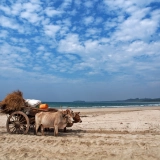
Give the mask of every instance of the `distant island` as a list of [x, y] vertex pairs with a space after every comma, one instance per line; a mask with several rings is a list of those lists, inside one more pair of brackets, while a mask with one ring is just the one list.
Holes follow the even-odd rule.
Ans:
[[137, 98], [133, 99], [128, 99], [123, 101], [130, 102], [160, 102], [160, 98], [153, 98], [155, 99], [149, 98], [145, 98], [139, 99], [141, 98]]
[[76, 103], [85, 103], [85, 101], [81, 100], [77, 100], [72, 102]]
[[[93, 102], [96, 103], [97, 102], [97, 103], [112, 102], [117, 102], [115, 101], [120, 102], [160, 102], [160, 98], [129, 98], [131, 99], [122, 100], [108, 101], [89, 101], [89, 102]], [[78, 100], [72, 102], [77, 103], [85, 103], [86, 102], [87, 104], [88, 101]]]

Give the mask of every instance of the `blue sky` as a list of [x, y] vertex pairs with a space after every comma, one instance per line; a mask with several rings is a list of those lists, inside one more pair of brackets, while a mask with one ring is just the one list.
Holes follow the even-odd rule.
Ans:
[[101, 100], [117, 100], [131, 98], [155, 98], [160, 97], [160, 0], [62, 0], [1, 0], [0, 5], [0, 91], [0, 101], [9, 93], [18, 89], [22, 91], [25, 98], [38, 99], [44, 101], [63, 101], [84, 100], [88, 101]]

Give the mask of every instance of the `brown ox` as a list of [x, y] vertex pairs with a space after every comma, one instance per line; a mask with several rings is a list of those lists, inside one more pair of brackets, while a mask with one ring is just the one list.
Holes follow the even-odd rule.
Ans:
[[82, 121], [79, 114], [81, 113], [79, 112], [75, 112], [74, 114], [73, 121], [74, 119], [73, 123], [79, 123], [77, 122], [82, 123]]
[[81, 123], [82, 121], [80, 117], [80, 112], [74, 112], [70, 109], [68, 109], [65, 111], [66, 113], [71, 115], [74, 121], [73, 122], [73, 123], [69, 123], [67, 125], [64, 129], [64, 132], [66, 132], [66, 127], [70, 127], [74, 126], [73, 125], [74, 122], [75, 123], [79, 123], [77, 122]]
[[67, 125], [69, 123], [73, 123], [73, 119], [70, 115], [60, 111], [56, 112], [41, 112], [36, 114], [35, 117], [36, 131], [36, 135], [39, 127], [40, 125], [41, 127], [41, 132], [43, 136], [44, 134], [44, 128], [49, 128], [54, 127], [54, 136], [58, 135], [58, 129], [64, 129]]
[[73, 122], [73, 123], [77, 123], [80, 122], [81, 124], [82, 121], [80, 117], [80, 112], [74, 112], [70, 109], [65, 110], [67, 111], [63, 111], [64, 113], [69, 114], [71, 115], [74, 121]]

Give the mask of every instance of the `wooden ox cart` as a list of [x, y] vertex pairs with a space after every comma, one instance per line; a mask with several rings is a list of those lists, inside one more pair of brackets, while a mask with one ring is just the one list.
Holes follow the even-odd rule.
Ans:
[[0, 112], [6, 114], [7, 116], [7, 120], [6, 124], [7, 132], [13, 134], [27, 134], [30, 128], [34, 128], [35, 126], [35, 114], [39, 112], [55, 112], [59, 110], [52, 108], [45, 109], [41, 109], [29, 106], [28, 105], [23, 98], [22, 93], [21, 91], [16, 91], [12, 93], [7, 95], [5, 99], [1, 102], [0, 103]]
[[22, 110], [18, 111], [11, 112], [8, 114], [7, 114], [8, 116], [6, 124], [6, 128], [8, 133], [13, 134], [27, 134], [29, 130], [29, 129], [33, 128], [34, 130], [35, 126], [35, 114], [39, 112], [55, 112], [59, 110], [52, 108], [44, 109], [40, 109], [32, 107], [23, 107]]
[[[6, 124], [7, 132], [13, 134], [27, 134], [30, 128], [31, 130], [31, 128], [35, 129], [35, 117], [36, 113], [41, 112], [57, 112], [58, 110], [59, 109], [52, 108], [42, 109], [29, 106], [23, 98], [22, 93], [21, 91], [16, 91], [12, 93], [7, 95], [5, 99], [1, 102], [0, 103], [0, 111], [1, 113], [5, 113], [8, 116]], [[75, 123], [82, 122], [80, 117], [79, 114], [81, 112], [75, 112], [73, 115], [73, 111], [67, 109], [65, 112], [72, 114], [74, 122], [72, 123], [68, 123], [66, 127], [72, 127], [73, 123]], [[67, 128], [64, 128], [64, 132], [66, 129]]]

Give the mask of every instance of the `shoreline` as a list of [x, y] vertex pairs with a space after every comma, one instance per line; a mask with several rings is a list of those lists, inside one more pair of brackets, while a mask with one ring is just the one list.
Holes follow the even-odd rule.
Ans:
[[111, 108], [113, 107], [109, 108], [76, 108], [72, 109], [71, 107], [71, 111], [72, 110], [75, 112], [89, 113], [96, 112], [100, 112], [98, 113], [103, 112], [108, 113], [112, 112], [110, 113], [115, 112], [128, 112], [135, 111], [150, 110], [160, 110], [160, 106], [155, 106], [157, 107], [153, 106], [146, 106], [142, 107], [123, 107]]

